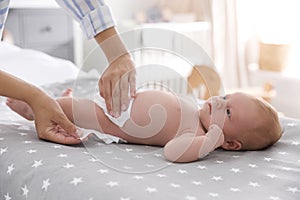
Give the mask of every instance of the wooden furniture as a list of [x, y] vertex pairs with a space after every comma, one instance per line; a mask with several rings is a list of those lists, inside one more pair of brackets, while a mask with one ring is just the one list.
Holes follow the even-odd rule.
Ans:
[[188, 77], [188, 85], [187, 92], [190, 93], [194, 93], [198, 98], [203, 99], [208, 99], [209, 97], [219, 95], [221, 86], [221, 79], [218, 73], [211, 67], [206, 66], [202, 65], [195, 65], [192, 70], [191, 74]]

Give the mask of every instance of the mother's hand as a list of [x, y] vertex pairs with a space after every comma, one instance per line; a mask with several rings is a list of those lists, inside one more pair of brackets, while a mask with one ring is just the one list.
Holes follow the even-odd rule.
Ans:
[[65, 115], [57, 102], [46, 94], [40, 96], [35, 98], [34, 103], [31, 103], [31, 107], [34, 113], [35, 119], [36, 130], [39, 138], [50, 141], [63, 144], [77, 144], [82, 143], [78, 136], [76, 127]]
[[136, 88], [136, 80], [135, 76], [136, 76], [135, 66], [129, 54], [126, 54], [119, 57], [113, 62], [109, 66], [102, 75], [98, 83], [100, 91], [100, 95], [105, 99], [106, 106], [108, 111], [112, 116], [117, 117], [121, 116], [121, 112], [127, 110], [129, 104], [130, 98], [135, 96]]

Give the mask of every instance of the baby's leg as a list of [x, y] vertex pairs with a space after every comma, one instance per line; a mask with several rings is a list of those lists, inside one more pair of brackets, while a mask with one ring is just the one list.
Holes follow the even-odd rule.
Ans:
[[83, 128], [96, 130], [103, 133], [110, 134], [115, 136], [120, 137], [123, 135], [121, 130], [120, 130], [118, 126], [111, 122], [100, 107], [94, 102], [92, 100], [86, 99], [77, 99], [70, 97], [65, 97], [57, 99], [57, 100], [66, 115], [72, 122], [78, 126]]
[[[15, 112], [17, 113], [26, 119], [31, 121], [34, 120], [34, 114], [31, 108], [26, 102], [14, 99], [8, 98], [7, 97], [6, 105]], [[63, 98], [64, 97], [67, 97], [72, 96], [72, 90], [70, 89], [68, 89], [62, 93]]]
[[14, 99], [8, 98], [7, 97], [6, 105], [15, 112], [17, 113], [26, 119], [31, 121], [34, 120], [34, 114], [31, 108], [26, 102]]

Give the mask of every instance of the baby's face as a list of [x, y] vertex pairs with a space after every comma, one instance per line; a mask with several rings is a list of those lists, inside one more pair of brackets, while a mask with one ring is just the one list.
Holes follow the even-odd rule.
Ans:
[[223, 97], [217, 96], [218, 97], [213, 97], [207, 100], [203, 107], [200, 111], [200, 120], [207, 131], [210, 124], [215, 124], [219, 125], [222, 129], [226, 139], [238, 139], [241, 133], [251, 128], [257, 119], [257, 115], [254, 102], [250, 99], [254, 97], [246, 95], [242, 93], [236, 93], [228, 95]]

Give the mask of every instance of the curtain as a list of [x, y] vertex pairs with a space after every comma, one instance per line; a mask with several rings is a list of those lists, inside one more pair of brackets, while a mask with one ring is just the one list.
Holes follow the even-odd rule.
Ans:
[[[220, 74], [222, 79], [223, 85], [226, 88], [224, 89], [231, 88], [229, 89], [248, 86], [248, 75], [246, 54], [247, 54], [246, 48], [249, 43], [249, 41], [243, 32], [244, 29], [243, 20], [239, 19], [238, 4], [238, 0], [225, 0], [221, 1], [217, 0], [206, 0], [203, 5], [207, 7], [203, 9], [207, 11], [206, 12], [207, 20], [211, 22], [211, 46], [212, 46], [210, 54], [215, 63], [216, 67]], [[244, 1], [240, 2], [243, 3]]]

